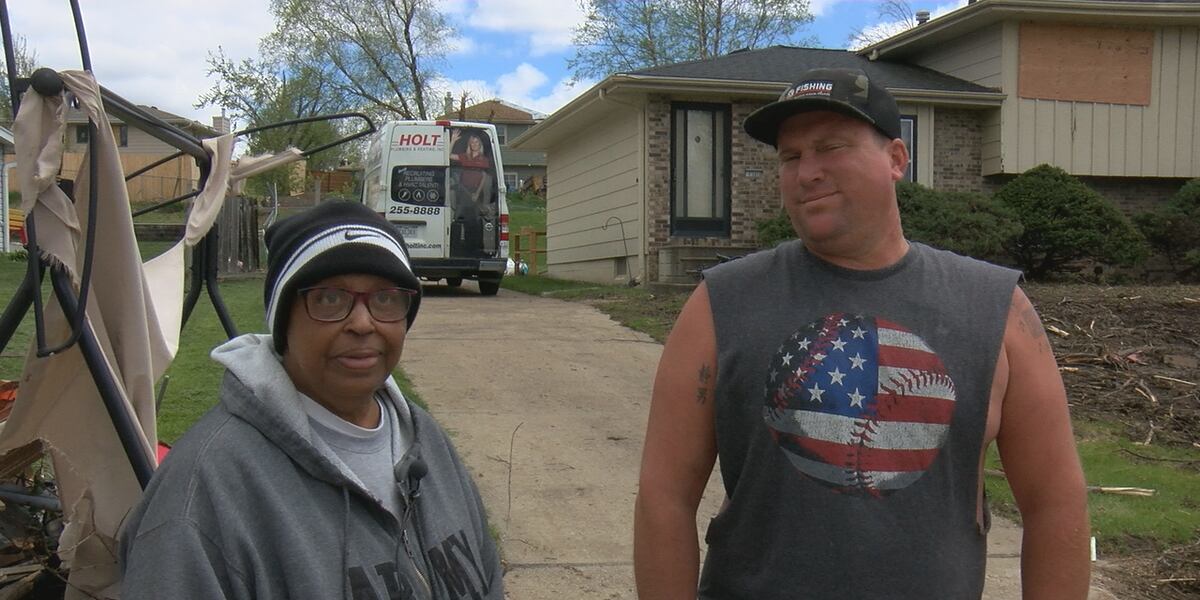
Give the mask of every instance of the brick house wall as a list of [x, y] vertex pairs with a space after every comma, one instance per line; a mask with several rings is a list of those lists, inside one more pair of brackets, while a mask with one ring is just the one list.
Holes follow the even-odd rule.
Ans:
[[935, 113], [933, 149], [933, 188], [946, 191], [971, 192], [984, 192], [984, 182], [981, 176], [982, 168], [981, 153], [982, 149], [983, 111], [937, 107]]
[[[744, 253], [757, 246], [757, 222], [777, 215], [779, 206], [775, 152], [773, 148], [750, 138], [742, 131], [741, 124], [748, 115], [764, 103], [729, 103], [731, 116], [730, 173], [731, 198], [730, 207], [730, 237], [671, 236], [671, 97], [662, 95], [650, 95], [646, 105], [646, 126], [647, 162], [646, 189], [648, 236], [647, 281], [663, 281], [679, 275], [682, 271], [713, 262], [716, 252]], [[679, 266], [679, 260], [695, 264]]]

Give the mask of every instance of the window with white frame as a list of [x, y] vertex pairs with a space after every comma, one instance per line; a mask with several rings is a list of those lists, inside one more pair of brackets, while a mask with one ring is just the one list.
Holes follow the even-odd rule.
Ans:
[[900, 123], [901, 127], [901, 137], [907, 147], [909, 155], [909, 164], [903, 180], [916, 182], [916, 166], [917, 162], [916, 141], [916, 115], [902, 115]]
[[497, 138], [497, 143], [501, 146], [505, 146], [507, 143], [507, 126], [503, 124], [496, 124], [495, 126]]
[[512, 192], [517, 190], [519, 185], [518, 174], [516, 173], [505, 172], [504, 177], [505, 185], [508, 192]]

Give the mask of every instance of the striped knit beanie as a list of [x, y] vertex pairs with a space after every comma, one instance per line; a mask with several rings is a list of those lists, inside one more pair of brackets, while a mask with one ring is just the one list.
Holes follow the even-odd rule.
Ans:
[[265, 234], [268, 258], [264, 295], [268, 330], [272, 334], [276, 351], [282, 355], [287, 348], [286, 335], [292, 306], [298, 290], [333, 276], [348, 274], [367, 274], [379, 276], [394, 282], [398, 287], [416, 291], [406, 320], [410, 328], [416, 315], [420, 300], [420, 282], [412, 271], [407, 248], [398, 230], [381, 216], [363, 204], [344, 201], [328, 201], [304, 212], [278, 221], [268, 228]]

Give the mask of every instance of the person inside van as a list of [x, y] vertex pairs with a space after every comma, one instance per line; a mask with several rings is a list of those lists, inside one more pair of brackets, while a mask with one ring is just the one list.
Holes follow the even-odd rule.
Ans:
[[264, 288], [268, 333], [242, 335], [213, 350], [212, 357], [226, 368], [218, 403], [180, 439], [154, 475], [141, 500], [127, 518], [121, 532], [122, 599], [309, 598], [503, 598], [502, 571], [478, 490], [443, 429], [422, 409], [405, 399], [392, 376], [421, 301], [420, 282], [412, 272], [407, 248], [397, 229], [364, 204], [334, 201], [277, 222], [267, 230], [268, 266]]
[[451, 163], [452, 171], [457, 172], [457, 182], [460, 189], [475, 203], [482, 204], [487, 202], [492, 180], [492, 172], [493, 168], [486, 136], [483, 132], [475, 130], [465, 130], [455, 127], [451, 132]]

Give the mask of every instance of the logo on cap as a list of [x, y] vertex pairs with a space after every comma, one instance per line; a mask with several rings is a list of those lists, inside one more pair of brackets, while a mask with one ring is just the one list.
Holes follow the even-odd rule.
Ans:
[[817, 95], [828, 96], [832, 95], [834, 87], [834, 82], [827, 80], [812, 80], [799, 83], [787, 90], [780, 99], [781, 101], [803, 96], [810, 96]]

